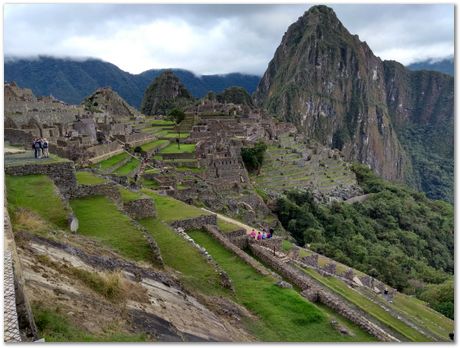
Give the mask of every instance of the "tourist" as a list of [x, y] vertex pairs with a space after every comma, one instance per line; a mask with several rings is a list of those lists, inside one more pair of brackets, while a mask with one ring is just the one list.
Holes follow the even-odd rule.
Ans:
[[266, 237], [267, 239], [271, 238], [271, 233], [269, 232], [268, 231]]
[[259, 231], [257, 235], [257, 240], [261, 240], [262, 239], [262, 235], [260, 231]]
[[42, 142], [42, 146], [43, 156], [44, 158], [48, 158], [49, 156], [49, 146], [48, 142], [46, 138], [44, 138]]
[[262, 239], [266, 239], [267, 237], [267, 235], [265, 231], [262, 233]]
[[256, 238], [256, 232], [253, 228], [250, 234], [251, 239], [252, 238]]
[[37, 159], [41, 158], [41, 146], [40, 139], [36, 138], [35, 140], [34, 138], [33, 146], [35, 153], [35, 158]]
[[275, 229], [271, 228], [269, 230], [270, 235], [273, 236], [274, 232], [274, 230]]

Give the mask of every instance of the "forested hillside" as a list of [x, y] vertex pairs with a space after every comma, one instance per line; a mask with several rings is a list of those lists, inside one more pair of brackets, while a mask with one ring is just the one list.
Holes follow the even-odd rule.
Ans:
[[354, 170], [360, 185], [368, 196], [364, 201], [351, 204], [344, 202], [328, 205], [315, 203], [313, 196], [310, 192], [291, 191], [277, 202], [277, 214], [281, 222], [300, 245], [309, 244], [311, 249], [358, 269], [385, 282], [401, 291], [411, 294], [419, 294], [425, 292], [424, 299], [429, 301], [431, 297], [426, 295], [426, 289], [435, 292], [437, 288], [426, 284], [440, 284], [452, 277], [454, 269], [454, 214], [452, 205], [443, 201], [433, 201], [426, 198], [425, 194], [416, 192], [406, 187], [391, 183], [377, 177], [364, 165], [355, 165]]

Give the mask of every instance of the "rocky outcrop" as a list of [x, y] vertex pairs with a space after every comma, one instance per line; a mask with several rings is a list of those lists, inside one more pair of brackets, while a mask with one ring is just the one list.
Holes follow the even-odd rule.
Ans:
[[134, 116], [139, 115], [139, 112], [132, 107], [122, 98], [114, 91], [109, 87], [97, 89], [94, 93], [87, 97], [83, 100], [82, 105], [88, 111], [98, 113], [106, 113], [115, 119], [129, 118]]
[[174, 108], [179, 107], [183, 107], [194, 99], [178, 78], [171, 70], [167, 70], [155, 79], [145, 91], [141, 106], [141, 112], [146, 115], [165, 115]]
[[[357, 35], [351, 35], [338, 19], [333, 10], [325, 6], [314, 6], [288, 28], [255, 93], [254, 98], [257, 104], [266, 107], [268, 111], [282, 119], [293, 123], [308, 136], [328, 146], [340, 149], [347, 160], [356, 160], [369, 165], [381, 176], [388, 179], [405, 180], [411, 176], [412, 162], [403, 146], [399, 129], [406, 119], [412, 119], [432, 125], [446, 122], [451, 126], [453, 101], [453, 79], [438, 73], [430, 72], [408, 72], [404, 67], [382, 61], [376, 57], [366, 43], [360, 41]], [[400, 71], [399, 78], [391, 77], [391, 70]], [[408, 100], [400, 107], [399, 99]], [[454, 149], [449, 141], [450, 150]]]

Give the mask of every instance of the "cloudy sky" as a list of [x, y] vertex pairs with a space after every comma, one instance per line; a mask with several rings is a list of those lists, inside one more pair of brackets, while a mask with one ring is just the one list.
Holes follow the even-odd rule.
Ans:
[[[298, 19], [309, 6], [304, 4], [260, 5], [176, 5], [142, 4], [134, 5], [112, 4], [8, 4], [4, 5], [4, 56], [26, 56], [47, 55], [62, 57], [94, 57], [108, 61], [131, 73], [138, 73], [148, 69], [173, 67], [187, 69], [199, 74], [210, 74], [236, 72], [263, 74], [288, 26]], [[384, 59], [393, 59], [405, 64], [428, 59], [440, 59], [454, 54], [454, 5], [387, 5], [341, 4], [330, 5], [350, 32], [359, 35], [361, 40], [366, 41], [375, 54]]]

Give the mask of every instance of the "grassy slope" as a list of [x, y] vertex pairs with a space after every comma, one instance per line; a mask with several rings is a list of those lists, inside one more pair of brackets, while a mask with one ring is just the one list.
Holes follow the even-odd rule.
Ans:
[[227, 233], [235, 231], [241, 229], [240, 227], [234, 224], [218, 218], [217, 221], [217, 225], [220, 231], [224, 233]]
[[261, 320], [247, 323], [251, 329], [252, 333], [262, 341], [295, 341], [299, 342], [350, 341], [370, 341], [374, 339], [358, 329], [354, 329], [355, 337], [343, 336], [331, 327], [325, 314], [317, 307], [304, 299], [294, 289], [283, 289], [274, 285], [275, 279], [261, 275], [233, 254], [225, 249], [207, 234], [200, 231], [193, 231], [189, 233], [193, 239], [206, 248], [213, 257], [228, 274], [232, 279], [236, 294], [236, 300], [257, 315]]
[[146, 151], [147, 152], [154, 149], [158, 148], [170, 142], [167, 140], [155, 140], [155, 141], [144, 144], [141, 146], [142, 150]]
[[106, 170], [112, 167], [118, 163], [124, 160], [128, 157], [128, 154], [124, 152], [120, 153], [107, 159], [97, 163], [96, 166], [103, 170]]
[[114, 173], [118, 175], [128, 175], [138, 167], [140, 163], [140, 160], [136, 158], [131, 158], [128, 162], [116, 170]]
[[162, 221], [168, 222], [201, 216], [204, 215], [208, 215], [210, 214], [198, 208], [184, 203], [171, 197], [159, 195], [151, 190], [147, 189], [140, 190], [147, 195], [154, 199], [158, 218]]
[[84, 171], [77, 171], [76, 173], [76, 177], [78, 184], [85, 185], [94, 185], [101, 184], [106, 182], [107, 181], [102, 178], [97, 176], [90, 172]]
[[196, 145], [194, 144], [181, 144], [179, 149], [177, 144], [175, 143], [174, 143], [169, 145], [160, 151], [160, 154], [180, 153], [191, 153], [195, 152]]
[[41, 337], [45, 338], [46, 342], [142, 342], [147, 341], [147, 336], [140, 334], [121, 333], [117, 330], [106, 332], [97, 335], [89, 333], [88, 331], [74, 326], [71, 319], [67, 317], [64, 313], [60, 313], [58, 307], [54, 308], [44, 308], [36, 304], [33, 308], [34, 318]]
[[392, 316], [380, 307], [349, 287], [342, 281], [333, 277], [324, 277], [320, 275], [315, 271], [311, 269], [303, 269], [303, 271], [314, 278], [333, 291], [341, 295], [352, 303], [393, 329], [412, 341], [423, 342], [427, 342], [431, 340], [422, 335], [418, 332]]
[[146, 198], [140, 193], [131, 191], [123, 187], [119, 187], [118, 189], [121, 195], [123, 202], [127, 202], [140, 199], [142, 198]]
[[63, 229], [67, 229], [68, 225], [67, 218], [67, 212], [58, 194], [53, 182], [48, 176], [40, 175], [30, 175], [26, 176], [6, 176], [6, 182], [8, 205], [9, 211], [12, 215], [13, 222], [14, 224], [14, 213], [20, 208], [25, 208], [38, 214], [45, 220]]
[[95, 196], [85, 198], [77, 199], [70, 201], [71, 205], [79, 221], [79, 228], [78, 233], [91, 237], [107, 245], [126, 257], [138, 261], [151, 261], [153, 256], [147, 242], [142, 234], [133, 224], [130, 218], [120, 212], [110, 200], [102, 196]]
[[219, 277], [213, 268], [193, 246], [178, 235], [168, 226], [157, 219], [150, 218], [139, 221], [152, 234], [160, 249], [162, 257], [166, 265], [180, 272], [180, 278], [189, 289], [196, 289], [205, 294], [217, 296], [222, 295], [229, 295], [229, 292], [221, 287]]

